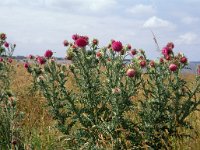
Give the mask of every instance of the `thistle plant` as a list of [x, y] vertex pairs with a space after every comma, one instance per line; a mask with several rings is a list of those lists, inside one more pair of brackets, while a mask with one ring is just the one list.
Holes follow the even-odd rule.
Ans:
[[[107, 147], [112, 148], [127, 148], [131, 146], [136, 146], [140, 144], [140, 135], [135, 127], [137, 126], [130, 118], [126, 118], [125, 115], [128, 111], [133, 112], [135, 107], [130, 98], [138, 93], [137, 87], [141, 82], [141, 74], [136, 69], [124, 64], [124, 60], [128, 51], [130, 50], [130, 46], [122, 46], [122, 42], [112, 41], [108, 47], [98, 48], [98, 39], [94, 39], [90, 44], [88, 37], [85, 36], [73, 35], [74, 43], [63, 42], [65, 46], [69, 46], [66, 58], [72, 60], [71, 64], [67, 66], [62, 64], [58, 64], [52, 56], [53, 55], [52, 51], [46, 51], [44, 57], [36, 57], [35, 62], [27, 64], [27, 69], [33, 76], [37, 75], [37, 81], [44, 96], [47, 100], [53, 118], [57, 120], [57, 126], [60, 131], [68, 136], [69, 143], [71, 143], [78, 148], [88, 149], [89, 148], [103, 148]], [[67, 81], [73, 78], [73, 84], [74, 88], [70, 90], [67, 86]], [[40, 58], [44, 59], [45, 64], [41, 63]], [[41, 73], [37, 74], [36, 72], [40, 67]]]
[[187, 65], [187, 58], [183, 54], [179, 54], [175, 55], [173, 51], [174, 45], [173, 43], [168, 43], [166, 47], [163, 48], [162, 52], [162, 56], [159, 61], [147, 61], [148, 65], [146, 67], [145, 79], [142, 80], [142, 87], [144, 96], [141, 100], [141, 108], [139, 114], [141, 121], [141, 128], [144, 132], [146, 143], [148, 146], [154, 149], [166, 148], [171, 148], [172, 144], [170, 140], [172, 137], [177, 138], [182, 138], [190, 135], [187, 135], [179, 129], [187, 128], [185, 129], [192, 129], [192, 126], [186, 120], [193, 112], [198, 110], [198, 107], [200, 103], [199, 95], [200, 91], [200, 79], [197, 75], [194, 83], [190, 83], [186, 82], [182, 76], [181, 70]]
[[0, 35], [0, 149], [10, 149], [20, 147], [19, 136], [19, 134], [17, 126], [17, 120], [22, 116], [16, 112], [16, 98], [10, 89], [11, 85], [11, 77], [14, 71], [12, 64], [12, 59], [11, 57], [15, 47], [15, 44], [13, 45], [7, 42], [6, 39], [6, 34], [2, 33]]
[[[133, 49], [130, 45], [124, 45], [119, 41], [112, 40], [106, 47], [99, 48], [97, 38], [90, 41], [88, 36], [72, 35], [73, 42], [71, 43], [66, 40], [62, 43], [68, 48], [66, 53], [66, 59], [70, 60], [72, 64], [61, 64], [54, 59], [52, 50], [47, 50], [43, 56], [32, 56], [30, 61], [26, 62], [24, 66], [33, 77], [34, 81], [46, 99], [49, 110], [53, 117], [57, 123], [57, 127], [67, 138], [69, 148], [82, 149], [103, 149], [107, 148], [114, 149], [138, 149], [149, 148], [158, 149], [171, 147], [171, 140], [172, 136], [176, 138], [184, 136], [180, 132], [182, 128], [193, 128], [186, 120], [197, 109], [199, 102], [200, 80], [198, 75], [192, 89], [189, 87], [189, 83], [184, 80], [181, 76], [181, 71], [187, 64], [187, 58], [181, 54], [175, 55], [173, 52], [174, 43], [169, 43], [162, 51], [162, 56], [159, 61], [150, 60], [145, 56], [145, 51]], [[126, 64], [125, 59], [128, 55], [132, 56], [131, 63]], [[69, 86], [70, 82], [73, 88]]]

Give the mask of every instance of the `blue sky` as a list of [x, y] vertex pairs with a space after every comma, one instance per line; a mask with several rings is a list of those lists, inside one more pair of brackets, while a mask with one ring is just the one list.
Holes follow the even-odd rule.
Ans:
[[112, 39], [118, 40], [126, 44], [130, 44], [135, 48], [143, 48], [147, 53], [149, 58], [157, 58], [160, 53], [156, 51], [156, 47], [150, 30], [154, 32], [161, 48], [168, 42], [172, 40], [175, 44], [175, 52], [183, 52], [188, 57], [190, 61], [200, 61], [200, 0], [3, 0], [0, 4], [0, 32], [4, 32], [7, 33], [8, 41], [17, 44], [15, 55], [25, 55], [33, 54], [42, 56], [45, 50], [50, 49], [54, 51], [56, 56], [64, 56], [66, 49], [62, 44], [63, 40], [71, 40], [71, 35], [75, 33], [87, 35], [91, 38], [98, 38], [100, 41], [100, 45], [105, 45]]

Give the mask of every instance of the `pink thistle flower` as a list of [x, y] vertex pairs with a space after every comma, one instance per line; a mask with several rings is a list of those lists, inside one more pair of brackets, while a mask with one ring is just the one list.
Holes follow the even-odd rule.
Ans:
[[162, 54], [165, 56], [169, 55], [171, 52], [171, 51], [168, 47], [164, 47], [162, 50]]
[[44, 55], [47, 59], [48, 58], [52, 57], [53, 53], [51, 50], [47, 50]]
[[36, 58], [38, 63], [42, 65], [46, 63], [46, 59], [43, 57], [39, 56]]
[[27, 70], [29, 67], [29, 63], [25, 63], [24, 66]]
[[4, 45], [7, 49], [9, 47], [9, 43], [5, 42]]
[[3, 58], [0, 58], [0, 62], [3, 62]]
[[172, 51], [174, 47], [174, 43], [173, 42], [169, 42], [166, 47], [171, 51]]
[[122, 43], [119, 41], [114, 41], [111, 46], [114, 51], [119, 52], [123, 49]]
[[176, 64], [170, 64], [169, 67], [170, 71], [174, 71], [173, 72], [177, 70], [178, 68]]
[[127, 76], [130, 77], [134, 77], [136, 73], [137, 72], [133, 69], [128, 69], [126, 73]]
[[88, 43], [88, 41], [84, 38], [80, 37], [82, 38], [78, 38], [75, 42], [76, 45], [81, 48], [85, 47]]

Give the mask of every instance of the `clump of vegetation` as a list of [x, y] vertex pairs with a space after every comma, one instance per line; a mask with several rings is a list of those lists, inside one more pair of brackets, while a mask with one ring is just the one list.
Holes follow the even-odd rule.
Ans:
[[[95, 149], [107, 148], [118, 149], [134, 149], [151, 148], [155, 149], [168, 148], [172, 148], [173, 144], [173, 139], [188, 137], [185, 133], [181, 133], [182, 129], [192, 129], [192, 125], [186, 120], [197, 110], [200, 102], [199, 96], [200, 88], [200, 78], [198, 73], [194, 83], [187, 81], [181, 77], [181, 71], [187, 64], [187, 58], [181, 54], [173, 54], [174, 43], [169, 43], [162, 49], [162, 53], [160, 59], [155, 61], [147, 58], [144, 51], [134, 49], [129, 45], [123, 46], [121, 42], [112, 40], [108, 46], [99, 49], [97, 38], [89, 42], [88, 36], [72, 35], [73, 43], [64, 40], [64, 46], [68, 46], [67, 54], [66, 58], [73, 62], [69, 65], [60, 64], [52, 57], [53, 53], [50, 49], [45, 52], [44, 56], [30, 57], [30, 62], [26, 62], [24, 66], [33, 77], [33, 83], [40, 89], [48, 104], [50, 113], [57, 123], [57, 128], [66, 136], [68, 148]], [[130, 64], [125, 64], [124, 61], [129, 54], [132, 58]], [[73, 88], [67, 86], [67, 82], [72, 82], [68, 80], [73, 80], [72, 84]]]
[[11, 78], [14, 71], [12, 64], [12, 60], [13, 61], [11, 57], [15, 47], [15, 44], [13, 45], [7, 42], [6, 39], [6, 34], [2, 33], [0, 35], [0, 149], [9, 149], [17, 147], [19, 148], [21, 147], [19, 131], [18, 124], [18, 120], [22, 117], [22, 113], [17, 113], [16, 107], [17, 99], [10, 89], [11, 87], [12, 78]]

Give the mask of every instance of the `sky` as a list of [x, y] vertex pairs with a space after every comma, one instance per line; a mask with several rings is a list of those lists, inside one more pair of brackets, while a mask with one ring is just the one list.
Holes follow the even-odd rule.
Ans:
[[46, 50], [49, 49], [55, 52], [54, 56], [64, 57], [66, 52], [66, 47], [62, 46], [64, 40], [72, 41], [71, 36], [76, 33], [82, 35], [87, 35], [91, 39], [98, 38], [100, 42], [100, 46], [104, 46], [108, 44], [111, 39], [121, 41], [124, 45], [131, 44], [133, 48], [141, 49], [141, 48], [145, 50], [149, 58], [155, 58], [159, 57], [160, 52], [156, 51], [156, 48], [151, 31], [155, 34], [160, 48], [164, 47], [169, 42], [174, 42], [175, 46], [174, 52], [183, 52], [189, 59], [189, 61], [200, 61], [200, 0], [1, 0], [0, 5], [0, 32], [6, 33], [8, 38], [7, 41], [11, 43], [16, 43], [17, 46], [14, 55], [22, 55], [26, 56], [30, 54], [39, 55], [43, 55]]

